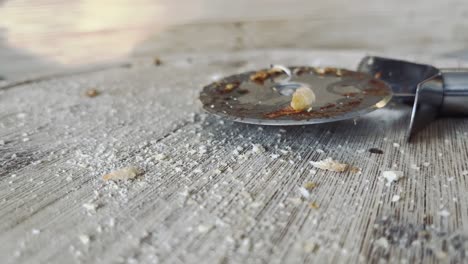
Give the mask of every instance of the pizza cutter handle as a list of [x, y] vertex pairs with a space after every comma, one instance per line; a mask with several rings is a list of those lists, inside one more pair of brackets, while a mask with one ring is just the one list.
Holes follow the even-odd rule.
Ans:
[[442, 104], [440, 109], [440, 113], [445, 116], [468, 116], [468, 68], [466, 69], [442, 69], [441, 72], [443, 80], [443, 99]]

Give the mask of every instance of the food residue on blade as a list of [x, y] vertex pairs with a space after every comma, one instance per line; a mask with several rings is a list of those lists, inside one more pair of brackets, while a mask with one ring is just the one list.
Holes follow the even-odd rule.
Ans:
[[240, 86], [240, 82], [231, 82], [233, 83], [229, 83], [225, 85], [223, 90], [220, 91], [223, 93], [228, 93], [232, 92], [232, 91]]
[[364, 94], [372, 96], [386, 96], [390, 94], [390, 92], [386, 84], [383, 82], [379, 80], [376, 79], [372, 79], [368, 82], [370, 87], [364, 90], [363, 91]]
[[263, 84], [263, 83], [269, 76], [268, 72], [266, 71], [258, 71], [250, 76], [250, 80], [257, 83]]
[[284, 107], [278, 110], [264, 114], [264, 117], [272, 119], [287, 116], [296, 116], [299, 118], [327, 118], [335, 116], [351, 111], [360, 105], [363, 99], [359, 98], [358, 99], [344, 103], [339, 105], [333, 104], [329, 104], [324, 106], [317, 110], [312, 109], [307, 111], [299, 111], [295, 110], [290, 106]]
[[315, 93], [309, 87], [303, 86], [296, 90], [292, 96], [291, 104], [290, 104], [292, 108], [296, 111], [303, 111], [308, 109], [311, 108], [316, 99]]
[[265, 114], [265, 117], [268, 118], [277, 118], [277, 117], [293, 115], [301, 112], [302, 111], [297, 111], [292, 108], [293, 107], [288, 106], [288, 107], [283, 108], [273, 112]]
[[274, 68], [267, 70], [263, 70], [253, 73], [255, 74], [250, 75], [250, 80], [259, 84], [263, 84], [266, 79], [277, 76], [283, 73], [284, 71], [278, 68]]

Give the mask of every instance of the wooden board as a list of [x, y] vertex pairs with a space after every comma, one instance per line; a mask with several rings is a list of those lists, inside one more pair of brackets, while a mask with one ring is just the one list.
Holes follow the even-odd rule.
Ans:
[[[201, 87], [220, 76], [262, 67], [271, 63], [339, 65], [353, 69], [363, 54], [304, 51], [253, 51], [225, 54], [194, 54], [163, 57], [161, 66], [154, 66], [151, 59], [132, 61], [130, 67], [121, 67], [37, 81], [0, 90], [0, 258], [3, 263], [334, 263], [411, 263], [466, 262], [468, 231], [467, 161], [468, 155], [468, 121], [461, 119], [440, 119], [419, 134], [413, 144], [406, 144], [404, 136], [409, 117], [409, 107], [392, 105], [357, 120], [305, 127], [263, 127], [228, 122], [202, 113], [197, 97]], [[328, 157], [361, 168], [361, 173], [339, 173], [314, 169], [310, 163]], [[133, 181], [115, 183], [103, 181], [102, 175], [127, 166], [135, 166], [145, 172]], [[381, 173], [387, 170], [401, 170], [406, 177], [388, 186]], [[317, 184], [306, 199], [299, 189], [309, 182]], [[83, 94], [92, 87], [101, 93], [91, 98]], [[380, 148], [385, 154], [371, 154], [369, 148]]]
[[49, 74], [84, 65], [106, 63], [129, 57], [164, 55], [168, 53], [226, 51], [281, 48], [304, 49], [364, 50], [368, 52], [391, 52], [401, 54], [441, 56], [449, 54], [467, 58], [468, 3], [462, 0], [430, 1], [425, 0], [376, 2], [371, 0], [356, 0], [351, 3], [335, 0], [313, 2], [306, 0], [239, 0], [235, 1], [219, 0], [99, 0], [18, 0], [0, 1], [0, 75], [8, 79], [21, 79], [32, 74]]

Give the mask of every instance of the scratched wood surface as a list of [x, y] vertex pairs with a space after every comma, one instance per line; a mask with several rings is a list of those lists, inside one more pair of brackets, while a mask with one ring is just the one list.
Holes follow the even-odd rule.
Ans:
[[[265, 50], [212, 54], [177, 54], [161, 58], [163, 65], [155, 66], [151, 59], [134, 60], [128, 65], [42, 80], [0, 88], [0, 258], [3, 263], [382, 263], [465, 263], [468, 246], [468, 162], [468, 121], [461, 119], [440, 119], [419, 134], [413, 144], [406, 144], [404, 137], [409, 115], [409, 107], [393, 104], [358, 120], [303, 127], [262, 127], [229, 122], [202, 113], [197, 97], [202, 86], [221, 76], [261, 67], [271, 63], [333, 65], [354, 68], [364, 53]], [[310, 163], [328, 157], [362, 168], [362, 173], [339, 173], [313, 169]], [[102, 181], [103, 174], [132, 165], [144, 171], [136, 180], [117, 183]], [[382, 177], [383, 170], [401, 170], [406, 177], [388, 186]], [[309, 181], [317, 185], [306, 198], [300, 191]], [[431, 60], [420, 60], [446, 66], [459, 62]], [[95, 97], [85, 96], [85, 92], [92, 87], [101, 93]], [[380, 148], [384, 154], [369, 153], [369, 148]], [[399, 201], [392, 201], [397, 194]]]

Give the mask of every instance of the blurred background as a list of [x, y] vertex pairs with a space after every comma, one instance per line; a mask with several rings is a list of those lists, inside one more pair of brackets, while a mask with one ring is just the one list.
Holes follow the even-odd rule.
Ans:
[[66, 68], [114, 62], [136, 57], [155, 56], [163, 57], [169, 53], [192, 52], [232, 51], [254, 49], [302, 49], [355, 50], [370, 52], [388, 52], [393, 54], [412, 55], [450, 56], [463, 59], [468, 57], [468, 2], [464, 0], [437, 1], [433, 0], [395, 0], [391, 1], [363, 0], [348, 1], [342, 0], [313, 1], [309, 0], [108, 0], [0, 0], [0, 76], [7, 78], [17, 78], [26, 74], [56, 71]]

